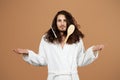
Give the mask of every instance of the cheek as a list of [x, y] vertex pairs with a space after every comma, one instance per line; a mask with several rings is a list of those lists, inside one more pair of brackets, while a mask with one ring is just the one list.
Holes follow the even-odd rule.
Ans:
[[64, 26], [68, 25], [66, 24], [68, 23], [64, 22]]
[[57, 22], [57, 26], [60, 26], [60, 24], [61, 23]]

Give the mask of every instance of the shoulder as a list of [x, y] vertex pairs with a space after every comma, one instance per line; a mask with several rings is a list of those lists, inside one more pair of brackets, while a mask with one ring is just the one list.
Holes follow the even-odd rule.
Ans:
[[83, 38], [80, 37], [78, 42], [76, 43], [79, 45], [83, 45], [84, 41], [83, 43]]
[[79, 43], [83, 42], [83, 38], [79, 37], [79, 39], [78, 43]]
[[46, 42], [46, 34], [44, 34], [43, 36], [42, 34], [41, 41], [42, 42]]
[[41, 42], [46, 43], [50, 43], [47, 38], [47, 34], [44, 34], [41, 39]]

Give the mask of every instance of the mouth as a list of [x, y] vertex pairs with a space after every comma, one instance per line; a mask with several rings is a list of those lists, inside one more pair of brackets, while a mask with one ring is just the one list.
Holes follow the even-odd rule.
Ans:
[[64, 26], [60, 26], [61, 29], [64, 30], [67, 28]]

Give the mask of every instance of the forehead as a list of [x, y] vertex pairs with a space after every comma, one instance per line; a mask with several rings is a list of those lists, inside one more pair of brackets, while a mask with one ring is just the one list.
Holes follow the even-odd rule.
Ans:
[[60, 13], [57, 17], [57, 19], [66, 19], [65, 15], [61, 14]]

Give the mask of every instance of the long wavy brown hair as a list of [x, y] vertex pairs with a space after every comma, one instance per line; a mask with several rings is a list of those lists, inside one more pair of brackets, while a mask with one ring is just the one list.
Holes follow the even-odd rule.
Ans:
[[74, 30], [73, 34], [70, 35], [67, 41], [68, 44], [71, 44], [79, 42], [80, 38], [83, 38], [84, 36], [84, 35], [79, 29], [80, 25], [78, 24], [77, 23], [73, 16], [68, 12], [64, 10], [62, 10], [58, 12], [57, 13], [54, 18], [52, 22], [52, 26], [51, 26], [53, 29], [56, 35], [57, 35], [57, 39], [55, 36], [52, 30], [52, 29], [50, 29], [45, 33], [47, 33], [45, 37], [46, 38], [48, 42], [55, 43], [53, 42], [61, 43], [62, 41], [62, 35], [61, 37], [60, 32], [57, 27], [57, 19], [58, 15], [62, 15], [61, 14], [65, 16], [66, 18], [67, 24], [67, 28], [65, 32], [64, 31], [64, 36], [68, 35], [67, 34], [67, 30], [69, 25], [73, 24], [75, 26], [75, 30]]

